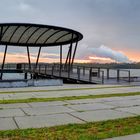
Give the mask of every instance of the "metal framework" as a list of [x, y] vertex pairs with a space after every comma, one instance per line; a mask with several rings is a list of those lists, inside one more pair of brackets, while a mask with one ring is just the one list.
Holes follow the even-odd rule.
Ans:
[[[76, 31], [66, 28], [59, 27], [47, 25], [34, 24], [22, 23], [2, 23], [4, 24], [0, 24], [0, 45], [5, 45], [5, 50], [2, 64], [1, 69], [1, 71], [5, 68], [4, 67], [6, 56], [8, 46], [22, 46], [27, 48], [27, 52], [29, 67], [30, 70], [31, 68], [31, 63], [29, 47], [37, 47], [39, 48], [35, 66], [34, 70], [35, 69], [37, 68], [42, 47], [56, 46], [60, 46], [60, 74], [61, 76], [62, 64], [62, 58], [63, 46], [66, 45], [70, 44], [68, 52], [65, 63], [65, 65], [69, 71], [74, 61], [76, 51], [78, 43], [83, 37], [84, 36], [80, 33]], [[2, 77], [3, 73], [1, 72], [0, 79], [2, 79]], [[75, 46], [72, 45], [75, 43]]]

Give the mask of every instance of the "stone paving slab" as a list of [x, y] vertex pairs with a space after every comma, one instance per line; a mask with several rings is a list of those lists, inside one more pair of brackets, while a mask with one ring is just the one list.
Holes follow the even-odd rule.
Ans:
[[78, 99], [80, 100], [76, 99], [78, 100], [65, 100], [65, 102], [67, 102], [69, 104], [83, 104], [92, 103], [101, 102], [103, 100], [101, 99]]
[[112, 105], [118, 107], [122, 107], [133, 106], [140, 105], [140, 100], [120, 100], [122, 101], [118, 101], [106, 102], [106, 104]]
[[0, 109], [0, 117], [8, 117], [21, 116], [25, 116], [24, 112], [20, 109]]
[[122, 112], [113, 110], [96, 110], [98, 111], [94, 111], [78, 112], [73, 112], [69, 114], [73, 114], [72, 115], [79, 118], [88, 122], [96, 121], [100, 121], [114, 119], [129, 117], [134, 116], [133, 114], [129, 113]]
[[56, 114], [60, 113], [73, 112], [74, 110], [67, 108], [69, 107], [61, 106], [50, 106], [46, 107], [41, 107], [27, 108], [23, 108], [24, 112], [28, 114], [29, 115], [37, 115], [52, 114]]
[[114, 108], [114, 106], [104, 104], [100, 103], [94, 103], [90, 104], [86, 104], [72, 105], [67, 105], [67, 107], [69, 107], [77, 111], [82, 111], [93, 110], [106, 109]]
[[53, 101], [51, 102], [39, 102], [27, 103], [32, 107], [37, 107], [50, 106], [54, 106], [65, 105], [66, 103], [67, 102], [59, 101]]
[[[96, 89], [78, 90], [74, 90], [58, 91], [48, 92], [50, 91], [46, 92], [37, 92], [21, 93], [14, 93], [13, 95], [13, 93], [6, 95], [8, 94], [0, 94], [0, 99], [4, 99], [3, 98], [6, 100], [7, 99], [19, 99], [36, 98], [44, 98], [57, 97], [74, 96], [80, 96], [91, 95], [108, 94], [114, 94], [119, 93], [117, 94], [132, 92], [138, 92], [140, 91], [140, 87], [138, 86], [134, 86], [136, 87], [129, 87], [113, 88], [108, 88]], [[41, 90], [41, 86], [40, 88], [37, 88]], [[92, 89], [94, 87], [93, 85]]]
[[128, 96], [122, 97], [126, 100], [130, 100], [129, 99], [133, 100], [140, 99], [140, 95], [136, 95], [134, 96]]
[[118, 137], [106, 139], [104, 140], [140, 140], [140, 133], [136, 134], [130, 135]]
[[124, 98], [122, 97], [108, 97], [110, 98], [106, 97], [108, 98], [101, 98], [101, 101], [105, 102], [109, 102], [116, 101], [124, 100]]
[[31, 107], [26, 103], [17, 103], [13, 104], [0, 104], [0, 108], [4, 108], [2, 109], [9, 108], [16, 108], [27, 107]]
[[117, 110], [125, 112], [127, 112], [135, 114], [140, 115], [140, 106], [135, 106], [133, 107], [121, 108], [115, 109]]
[[64, 89], [75, 88], [73, 89], [84, 88], [96, 88], [103, 87], [120, 86], [120, 87], [123, 86], [119, 84], [117, 85], [108, 84], [104, 85], [100, 84], [102, 85], [98, 84], [99, 85], [93, 84], [63, 84], [63, 86], [50, 86], [36, 87], [27, 87], [21, 88], [23, 87], [15, 88], [1, 88], [1, 91], [11, 91], [9, 92], [14, 91], [26, 91], [30, 90], [28, 91], [41, 90], [53, 90]]
[[[9, 98], [8, 96], [8, 99], [24, 99], [31, 98], [35, 98], [35, 96], [31, 93], [14, 93], [16, 94], [11, 94]], [[5, 99], [7, 99], [6, 97]]]
[[0, 118], [0, 130], [4, 130], [17, 129], [17, 127], [13, 119], [11, 118]]
[[84, 122], [70, 115], [66, 114], [56, 114], [54, 115], [38, 116], [33, 116], [19, 117], [15, 117], [15, 119], [20, 129], [21, 128], [32, 128], [47, 127], [51, 126], [60, 125], [72, 123], [84, 123]]

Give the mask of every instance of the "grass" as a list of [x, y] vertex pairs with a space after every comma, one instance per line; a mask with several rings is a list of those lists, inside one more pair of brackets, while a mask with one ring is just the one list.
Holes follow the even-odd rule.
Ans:
[[38, 102], [42, 102], [57, 101], [62, 101], [69, 100], [84, 99], [94, 99], [101, 98], [114, 97], [118, 97], [129, 96], [133, 96], [140, 95], [140, 92], [132, 92], [128, 93], [124, 93], [108, 94], [95, 95], [79, 96], [73, 96], [63, 97], [59, 97], [53, 98], [55, 97], [51, 98], [34, 98], [22, 99], [6, 100], [0, 100], [0, 104], [16, 103], [23, 103]]
[[78, 90], [86, 90], [99, 89], [113, 88], [117, 88], [130, 87], [135, 87], [133, 86], [110, 86], [106, 87], [102, 87], [90, 88], [74, 88], [62, 89], [48, 90], [31, 90], [19, 91], [21, 90], [17, 91], [0, 91], [0, 94], [9, 94], [22, 93], [36, 92], [48, 92], [61, 91], [65, 91]]
[[136, 116], [138, 117], [132, 117], [120, 119], [106, 121], [94, 122], [82, 124], [72, 124], [47, 128], [40, 128], [30, 129], [26, 129], [20, 130], [22, 129], [4, 131], [0, 131], [0, 139], [3, 140], [47, 140], [97, 140], [114, 137], [132, 134], [139, 133], [140, 131], [140, 116]]

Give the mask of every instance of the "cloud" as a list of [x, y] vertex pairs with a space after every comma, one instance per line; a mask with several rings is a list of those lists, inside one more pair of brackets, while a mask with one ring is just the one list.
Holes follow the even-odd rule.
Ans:
[[93, 56], [104, 58], [106, 58], [116, 61], [114, 62], [125, 63], [131, 63], [131, 61], [124, 53], [117, 51], [113, 50], [110, 48], [104, 45], [102, 45], [98, 48], [88, 48], [88, 51], [90, 51], [90, 55]]
[[19, 7], [20, 10], [22, 11], [26, 11], [31, 9], [31, 6], [28, 4], [24, 2], [20, 2]]

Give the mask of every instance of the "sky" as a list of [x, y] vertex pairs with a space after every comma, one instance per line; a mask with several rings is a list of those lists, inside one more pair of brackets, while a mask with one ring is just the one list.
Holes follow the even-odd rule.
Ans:
[[[79, 43], [76, 55], [75, 62], [95, 62], [99, 63], [114, 62], [122, 63], [123, 62], [127, 63], [138, 62], [140, 61], [140, 34], [140, 0], [0, 0], [0, 23], [6, 23], [8, 22], [13, 23], [19, 22], [26, 23], [33, 23], [60, 26], [73, 29], [82, 33], [84, 37]], [[6, 62], [27, 62], [27, 53], [25, 48], [21, 48], [9, 46], [8, 50], [8, 54], [6, 58]], [[59, 47], [54, 48], [43, 48], [41, 55], [40, 62], [57, 62], [59, 57], [58, 51]], [[32, 54], [31, 58], [34, 63], [37, 53], [37, 49], [31, 49]], [[4, 46], [0, 46], [0, 61], [2, 61]], [[67, 48], [64, 49], [64, 54], [66, 54]]]

